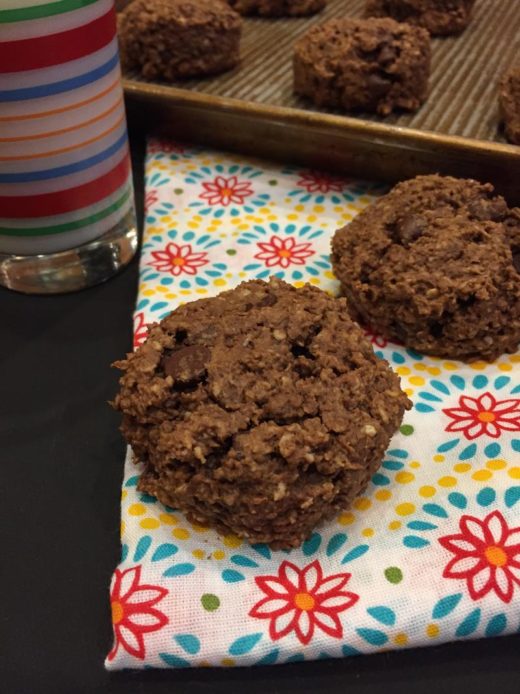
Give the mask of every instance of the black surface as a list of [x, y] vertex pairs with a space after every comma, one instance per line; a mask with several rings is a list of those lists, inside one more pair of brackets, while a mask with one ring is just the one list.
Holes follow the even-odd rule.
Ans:
[[[461, 690], [470, 694], [518, 694], [520, 690], [520, 636], [338, 660], [250, 669], [159, 671], [107, 674], [102, 663], [111, 643], [107, 590], [110, 576], [119, 556], [119, 496], [125, 449], [117, 430], [118, 418], [105, 403], [114, 394], [117, 375], [108, 365], [131, 348], [131, 312], [136, 293], [137, 265], [135, 261], [125, 272], [101, 286], [73, 295], [57, 297], [28, 297], [0, 290], [0, 461], [3, 465], [0, 486], [0, 692], [7, 694], [30, 693], [120, 692], [133, 693], [308, 692], [363, 694], [453, 693]], [[142, 162], [142, 141], [133, 140], [135, 161]], [[135, 166], [137, 187], [142, 200], [142, 166]]]

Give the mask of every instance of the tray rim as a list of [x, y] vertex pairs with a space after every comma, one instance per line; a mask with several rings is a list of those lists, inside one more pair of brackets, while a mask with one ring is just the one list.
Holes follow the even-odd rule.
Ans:
[[275, 121], [294, 126], [318, 128], [324, 127], [338, 131], [342, 130], [348, 135], [410, 149], [429, 149], [433, 147], [455, 152], [465, 150], [469, 154], [483, 155], [487, 157], [495, 155], [501, 159], [520, 159], [520, 146], [511, 144], [447, 134], [366, 120], [361, 118], [260, 103], [234, 98], [224, 97], [157, 83], [150, 83], [123, 77], [124, 94], [130, 97], [158, 102], [168, 101], [171, 105], [223, 112], [231, 112], [236, 115], [252, 118], [266, 122]]

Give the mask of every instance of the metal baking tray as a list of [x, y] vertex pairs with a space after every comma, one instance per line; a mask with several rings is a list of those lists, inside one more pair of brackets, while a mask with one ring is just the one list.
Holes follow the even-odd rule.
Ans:
[[520, 203], [520, 148], [506, 142], [500, 130], [497, 97], [499, 76], [520, 56], [520, 0], [477, 0], [470, 25], [461, 36], [432, 40], [432, 73], [428, 100], [416, 114], [394, 114], [386, 118], [365, 114], [345, 115], [313, 107], [292, 93], [292, 46], [311, 26], [337, 16], [363, 17], [364, 0], [329, 0], [326, 10], [312, 18], [264, 20], [248, 18], [244, 20], [240, 67], [220, 76], [170, 84], [145, 81], [132, 74], [125, 75], [124, 86], [130, 119], [140, 122], [150, 132], [227, 149], [368, 178], [393, 181], [424, 173], [438, 172], [490, 181], [513, 203]]

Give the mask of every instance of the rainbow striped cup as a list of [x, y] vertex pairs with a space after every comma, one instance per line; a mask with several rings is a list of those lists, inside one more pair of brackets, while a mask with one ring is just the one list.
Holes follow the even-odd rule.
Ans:
[[112, 0], [0, 0], [0, 284], [23, 291], [48, 293], [74, 290], [102, 281], [129, 262], [137, 247], [132, 182], [117, 42], [115, 14]]

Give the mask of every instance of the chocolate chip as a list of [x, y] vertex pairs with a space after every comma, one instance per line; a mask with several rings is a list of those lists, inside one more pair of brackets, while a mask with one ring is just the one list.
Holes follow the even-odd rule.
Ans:
[[513, 265], [516, 271], [520, 274], [520, 249], [514, 251], [512, 256], [513, 258]]
[[401, 242], [405, 245], [409, 245], [421, 237], [427, 228], [427, 223], [425, 219], [419, 215], [411, 214], [403, 218], [399, 226], [399, 234]]
[[485, 221], [489, 220], [494, 221], [501, 221], [508, 212], [508, 208], [506, 202], [501, 198], [495, 198], [491, 200], [481, 199], [468, 202], [468, 209], [471, 216], [473, 218], [480, 221]]
[[200, 345], [193, 345], [184, 347], [171, 353], [162, 359], [162, 366], [165, 373], [175, 379], [185, 382], [194, 380], [202, 377], [207, 368], [207, 363], [211, 355], [210, 351], [207, 347]]
[[371, 73], [367, 78], [367, 84], [369, 88], [371, 93], [375, 96], [383, 95], [387, 93], [391, 86], [391, 81], [383, 77], [377, 73]]
[[378, 58], [378, 62], [382, 64], [387, 64], [395, 61], [397, 54], [396, 48], [390, 44], [384, 44], [381, 49]]
[[426, 230], [428, 225], [427, 221], [421, 216], [417, 214], [408, 214], [386, 224], [386, 231], [388, 235], [394, 243], [408, 246], [421, 237]]
[[258, 304], [258, 306], [265, 307], [272, 306], [276, 304], [277, 302], [277, 298], [274, 294], [270, 293], [267, 293]]
[[267, 292], [261, 299], [260, 301], [252, 302], [246, 302], [243, 307], [246, 312], [254, 309], [258, 307], [269, 307], [275, 305], [277, 302], [277, 298], [273, 295]]

